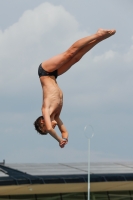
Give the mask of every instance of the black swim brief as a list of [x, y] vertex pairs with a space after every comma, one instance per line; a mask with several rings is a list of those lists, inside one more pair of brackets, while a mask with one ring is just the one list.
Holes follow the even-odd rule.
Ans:
[[57, 78], [58, 74], [57, 70], [53, 71], [54, 72], [49, 72], [45, 71], [42, 67], [42, 64], [40, 64], [38, 69], [38, 73], [39, 77], [44, 76], [55, 76], [53, 77]]

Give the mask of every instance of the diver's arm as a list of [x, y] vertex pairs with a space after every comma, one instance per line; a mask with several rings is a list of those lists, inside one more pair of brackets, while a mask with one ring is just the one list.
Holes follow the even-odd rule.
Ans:
[[60, 118], [59, 117], [56, 119], [58, 127], [62, 135], [62, 139], [63, 139], [67, 141], [68, 141], [68, 132], [65, 126]]
[[58, 135], [54, 129], [52, 128], [51, 121], [49, 113], [49, 109], [47, 108], [42, 107], [42, 113], [43, 117], [45, 120], [46, 132], [48, 133], [59, 142], [59, 146], [62, 148], [65, 146], [66, 142], [67, 141], [65, 141], [60, 137]]

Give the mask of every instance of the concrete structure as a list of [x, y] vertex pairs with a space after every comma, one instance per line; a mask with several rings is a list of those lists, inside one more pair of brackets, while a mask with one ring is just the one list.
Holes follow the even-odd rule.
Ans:
[[[4, 162], [0, 164], [0, 199], [31, 199], [42, 200], [42, 199], [49, 200], [57, 200], [78, 199], [83, 200], [87, 199], [87, 186], [88, 168], [87, 163], [69, 163], [47, 164], [5, 164]], [[100, 199], [106, 199], [110, 200], [115, 199], [115, 200], [124, 199], [129, 200], [127, 199], [133, 200], [133, 163], [91, 163], [91, 173], [90, 177], [91, 187], [91, 199], [95, 200]]]

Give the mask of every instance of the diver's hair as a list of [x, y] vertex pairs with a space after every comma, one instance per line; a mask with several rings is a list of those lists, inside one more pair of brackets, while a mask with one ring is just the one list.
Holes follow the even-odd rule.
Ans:
[[35, 130], [41, 134], [42, 135], [47, 135], [41, 130], [40, 123], [41, 119], [43, 119], [43, 116], [39, 116], [41, 117], [38, 117], [34, 123], [35, 129]]

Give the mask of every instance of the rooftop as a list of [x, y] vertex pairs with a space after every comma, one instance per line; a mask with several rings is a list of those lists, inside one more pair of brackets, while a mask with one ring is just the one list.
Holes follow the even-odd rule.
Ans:
[[[34, 164], [17, 164], [13, 163], [15, 164], [6, 164], [5, 166], [21, 171], [25, 173], [25, 172], [31, 175], [65, 175], [84, 174], [88, 174], [88, 163], [64, 163], [50, 164], [46, 163]], [[110, 163], [100, 162], [96, 163], [95, 161], [95, 163], [91, 163], [90, 172], [92, 174], [108, 174], [133, 173], [133, 163], [114, 162]]]

